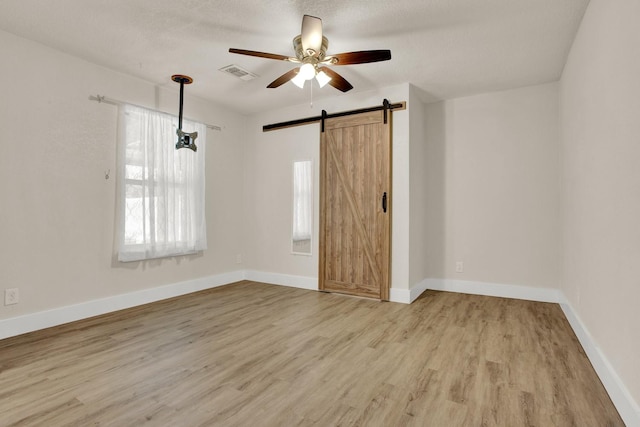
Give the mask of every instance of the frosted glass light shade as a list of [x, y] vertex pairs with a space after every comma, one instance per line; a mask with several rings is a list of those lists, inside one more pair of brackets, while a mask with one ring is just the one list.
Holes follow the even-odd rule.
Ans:
[[299, 71], [298, 76], [303, 76], [301, 77], [305, 80], [310, 80], [314, 78], [316, 73], [315, 67], [311, 64], [308, 64], [308, 63], [301, 66]]
[[298, 74], [292, 79], [291, 80], [295, 85], [302, 89], [306, 80], [301, 74], [299, 71]]
[[331, 77], [327, 75], [324, 71], [317, 72], [316, 79], [318, 83], [321, 88], [325, 86], [331, 79]]

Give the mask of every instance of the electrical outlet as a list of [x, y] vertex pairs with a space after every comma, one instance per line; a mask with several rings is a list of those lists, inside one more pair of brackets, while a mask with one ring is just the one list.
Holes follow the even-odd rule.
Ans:
[[457, 261], [455, 265], [455, 269], [457, 273], [462, 273], [464, 270], [464, 265], [462, 261]]
[[19, 292], [18, 288], [12, 288], [10, 289], [6, 289], [5, 292], [5, 305], [10, 305], [17, 304], [19, 301]]

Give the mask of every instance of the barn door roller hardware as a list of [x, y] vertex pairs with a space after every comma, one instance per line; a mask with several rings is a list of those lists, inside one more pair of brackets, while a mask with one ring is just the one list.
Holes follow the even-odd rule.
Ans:
[[324, 124], [325, 120], [332, 118], [370, 112], [384, 110], [384, 123], [386, 124], [388, 120], [388, 112], [395, 110], [402, 110], [406, 109], [406, 101], [392, 104], [386, 99], [384, 99], [382, 105], [366, 108], [330, 114], [323, 110], [320, 116], [311, 117], [284, 122], [266, 125], [263, 126], [263, 132], [271, 131], [288, 127], [298, 126], [317, 122], [321, 122], [321, 131], [324, 132]]
[[195, 141], [198, 135], [198, 132], [187, 133], [182, 130], [183, 109], [184, 87], [185, 84], [190, 84], [194, 81], [191, 77], [184, 75], [173, 75], [170, 79], [180, 84], [179, 116], [179, 123], [177, 131], [178, 140], [176, 144], [176, 149], [185, 148], [189, 148], [196, 152], [197, 148]]

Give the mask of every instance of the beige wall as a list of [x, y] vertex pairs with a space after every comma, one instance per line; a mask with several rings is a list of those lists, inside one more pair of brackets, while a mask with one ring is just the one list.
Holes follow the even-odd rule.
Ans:
[[[558, 137], [558, 86], [554, 83], [451, 100], [427, 105], [426, 113], [426, 167], [425, 191], [413, 192], [419, 185], [412, 182], [412, 196], [426, 198], [427, 277], [548, 288], [559, 288], [561, 266], [560, 235], [560, 179]], [[464, 271], [456, 274], [455, 261], [464, 262]]]
[[[316, 278], [318, 274], [318, 222], [319, 124], [314, 124], [262, 133], [262, 125], [321, 115], [322, 110], [332, 113], [382, 104], [384, 97], [393, 102], [407, 101], [409, 94], [409, 85], [405, 84], [377, 91], [340, 95], [330, 99], [314, 102], [311, 108], [309, 103], [293, 107], [270, 111], [252, 116], [248, 123], [249, 134], [245, 155], [245, 235], [246, 265], [251, 269], [259, 271]], [[407, 111], [393, 112], [393, 187], [392, 288], [409, 289], [408, 267], [409, 237], [409, 172], [407, 167], [409, 156], [409, 119]], [[313, 257], [292, 255], [290, 250], [292, 203], [291, 198], [292, 160], [313, 158], [315, 177], [315, 204]], [[308, 102], [308, 91], [300, 91], [301, 102]]]
[[592, 0], [583, 19], [562, 76], [560, 94], [564, 209], [563, 208], [564, 270], [563, 291], [576, 312], [592, 335], [593, 340], [623, 380], [636, 402], [640, 402], [640, 323], [638, 315], [640, 299], [640, 34], [638, 27], [640, 3], [636, 0]]
[[427, 216], [431, 207], [427, 191], [429, 179], [428, 156], [427, 150], [428, 146], [426, 138], [426, 105], [421, 101], [420, 94], [414, 86], [410, 86], [409, 99], [410, 140], [409, 149], [409, 187], [410, 191], [409, 224], [409, 283], [411, 287], [415, 286], [425, 279], [429, 278], [429, 272], [427, 267], [428, 251]]
[[[238, 269], [234, 255], [241, 252], [242, 204], [242, 144], [244, 134], [241, 117], [186, 94], [185, 112], [188, 117], [225, 126], [222, 132], [211, 131], [207, 144], [207, 220], [209, 249], [202, 254], [181, 258], [122, 264], [113, 261], [116, 172], [116, 107], [87, 100], [90, 94], [99, 94], [173, 112], [178, 110], [178, 86], [169, 80], [158, 87], [132, 77], [117, 73], [0, 31], [0, 57], [4, 59], [0, 72], [2, 84], [0, 109], [0, 289], [19, 287], [21, 302], [7, 307], [0, 303], [0, 319], [26, 314]], [[111, 170], [111, 179], [105, 180], [106, 170]]]
[[[394, 186], [392, 288], [407, 289], [429, 278], [446, 278], [544, 288], [560, 288], [560, 182], [558, 135], [558, 84], [548, 84], [508, 91], [481, 95], [428, 105], [422, 103], [418, 92], [410, 84], [377, 92], [337, 97], [329, 102], [325, 101], [262, 113], [252, 117], [245, 155], [245, 264], [253, 270], [317, 278], [317, 250], [310, 258], [290, 254], [291, 214], [291, 161], [307, 157], [314, 160], [316, 179], [316, 208], [314, 238], [317, 246], [317, 228], [319, 128], [316, 124], [263, 133], [262, 125], [317, 115], [324, 109], [330, 112], [378, 104], [383, 97], [394, 100], [408, 100], [408, 111], [395, 113], [393, 162]], [[454, 273], [456, 260], [463, 260], [465, 269], [464, 273]]]
[[[98, 94], [175, 112], [177, 91], [172, 82], [156, 86], [2, 32], [1, 54], [17, 66], [1, 68], [0, 76], [13, 83], [5, 88], [0, 117], [1, 128], [21, 130], [20, 149], [11, 132], [2, 132], [3, 147], [8, 147], [0, 158], [0, 195], [3, 201], [0, 217], [3, 246], [0, 250], [1, 288], [18, 287], [21, 293], [21, 304], [0, 308], [0, 319], [235, 270], [246, 269], [298, 276], [317, 277], [317, 250], [309, 257], [290, 254], [291, 217], [291, 161], [298, 159], [314, 159], [314, 174], [318, 177], [318, 125], [312, 125], [265, 133], [261, 129], [264, 124], [320, 114], [322, 109], [332, 112], [379, 104], [384, 99], [408, 102], [408, 111], [394, 112], [393, 187], [392, 288], [406, 290], [427, 277], [444, 277], [445, 258], [453, 260], [451, 251], [441, 251], [464, 218], [456, 218], [456, 227], [444, 227], [444, 206], [451, 207], [452, 200], [445, 201], [444, 195], [458, 194], [449, 185], [451, 179], [464, 180], [464, 175], [450, 175], [443, 180], [445, 154], [464, 171], [468, 166], [456, 159], [467, 150], [478, 149], [490, 164], [494, 159], [479, 145], [468, 144], [464, 129], [485, 119], [482, 114], [505, 114], [504, 124], [521, 117], [512, 111], [512, 99], [504, 94], [487, 96], [497, 104], [487, 113], [482, 97], [425, 106], [412, 86], [407, 84], [370, 92], [341, 95], [319, 102], [258, 114], [247, 119], [188, 95], [185, 103], [187, 116], [225, 126], [222, 132], [211, 131], [207, 153], [207, 211], [209, 250], [197, 256], [124, 264], [114, 262], [116, 107], [88, 101], [89, 94]], [[479, 274], [477, 268], [461, 277], [512, 283], [523, 281]], [[450, 114], [446, 118], [447, 131], [456, 130], [455, 137], [444, 133], [444, 110], [457, 112], [455, 121]], [[535, 105], [521, 113], [536, 116], [541, 99], [537, 95]], [[480, 256], [465, 258], [466, 267], [484, 262]], [[479, 142], [496, 144], [491, 135], [480, 134]], [[318, 214], [316, 208], [314, 238], [317, 245]], [[469, 247], [463, 237], [455, 243], [461, 247]], [[104, 180], [104, 171], [111, 169], [111, 180]], [[236, 264], [237, 254], [243, 258], [243, 264]], [[301, 91], [301, 102], [306, 102], [306, 93]], [[318, 206], [318, 186], [316, 178], [315, 193]]]

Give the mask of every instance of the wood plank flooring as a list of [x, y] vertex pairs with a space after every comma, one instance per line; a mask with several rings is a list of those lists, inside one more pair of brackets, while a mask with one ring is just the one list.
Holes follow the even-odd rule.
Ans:
[[411, 305], [375, 301], [246, 281], [0, 341], [0, 426], [353, 426], [624, 426], [558, 305], [509, 299], [427, 291]]

